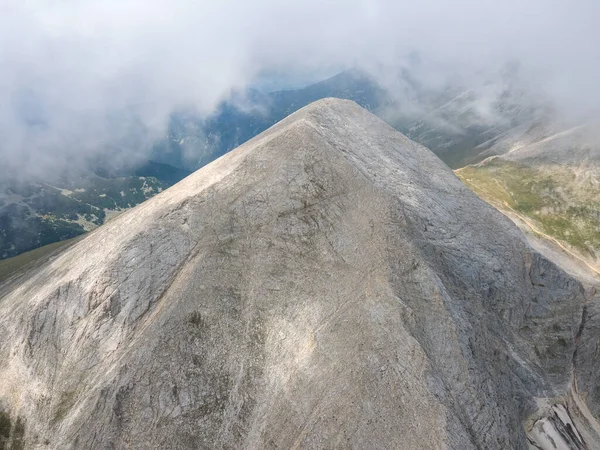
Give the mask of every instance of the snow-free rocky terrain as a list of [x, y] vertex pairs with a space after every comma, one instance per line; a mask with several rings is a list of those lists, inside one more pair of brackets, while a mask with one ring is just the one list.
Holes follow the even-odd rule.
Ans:
[[597, 350], [600, 339], [599, 296], [531, 249], [515, 225], [465, 187], [435, 155], [350, 101], [327, 99], [313, 103], [164, 192], [107, 223], [44, 264], [8, 279], [0, 288], [0, 449], [289, 449], [312, 448], [397, 449], [600, 449], [600, 363]]

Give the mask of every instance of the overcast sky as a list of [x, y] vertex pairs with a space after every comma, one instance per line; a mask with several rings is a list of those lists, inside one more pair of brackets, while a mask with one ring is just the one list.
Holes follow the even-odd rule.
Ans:
[[[427, 0], [411, 1], [385, 0], [308, 0], [290, 2], [280, 0], [234, 1], [173, 0], [0, 0], [0, 158], [39, 163], [53, 160], [61, 149], [78, 147], [78, 152], [91, 152], [112, 135], [127, 132], [129, 115], [139, 117], [144, 126], [159, 133], [173, 108], [192, 106], [208, 114], [230, 89], [254, 83], [263, 74], [285, 74], [294, 80], [316, 78], [345, 67], [366, 67], [384, 77], [406, 64], [407, 55], [416, 51], [433, 67], [424, 77], [436, 81], [457, 72], [467, 78], [483, 70], [492, 73], [510, 59], [518, 58], [529, 81], [570, 111], [580, 112], [595, 108], [600, 100], [600, 26], [600, 0]], [[105, 120], [107, 112], [117, 112], [109, 123]]]

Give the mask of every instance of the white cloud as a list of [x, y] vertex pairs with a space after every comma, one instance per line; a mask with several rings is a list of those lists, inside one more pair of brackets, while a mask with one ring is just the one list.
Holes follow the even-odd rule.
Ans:
[[[544, 89], [574, 112], [594, 108], [600, 100], [600, 90], [596, 85], [600, 70], [600, 33], [596, 24], [600, 11], [598, 0], [455, 0], [396, 1], [392, 0], [305, 0], [301, 2], [232, 0], [217, 2], [186, 0], [5, 0], [0, 3], [0, 131], [0, 155], [3, 159], [39, 161], [41, 153], [49, 160], [61, 154], [94, 152], [103, 142], [117, 140], [134, 126], [126, 117], [141, 117], [147, 140], [160, 133], [169, 112], [178, 107], [191, 106], [208, 113], [231, 88], [242, 87], [263, 73], [322, 73], [349, 66], [362, 66], [378, 71], [384, 80], [401, 66], [410, 52], [416, 51], [433, 64], [421, 75], [428, 84], [437, 82], [454, 73], [468, 78], [484, 70], [493, 72], [511, 58], [519, 59], [533, 87]], [[112, 122], [106, 120], [107, 111], [112, 114]]]

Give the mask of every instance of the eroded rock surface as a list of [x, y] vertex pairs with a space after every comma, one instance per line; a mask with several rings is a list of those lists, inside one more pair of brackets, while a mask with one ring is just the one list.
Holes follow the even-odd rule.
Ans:
[[[599, 440], [594, 425], [600, 406], [596, 382], [597, 296], [531, 249], [513, 223], [469, 191], [438, 158], [350, 101], [327, 99], [310, 105], [156, 197], [106, 224], [47, 264], [0, 287], [0, 408], [11, 421], [21, 420], [20, 445], [40, 449], [352, 448], [437, 449], [526, 449], [533, 443], [532, 431], [544, 416], [539, 399], [551, 399], [564, 419], [573, 391], [588, 410], [577, 425], [582, 448], [597, 448]], [[0, 447], [15, 448], [15, 439], [0, 430]]]

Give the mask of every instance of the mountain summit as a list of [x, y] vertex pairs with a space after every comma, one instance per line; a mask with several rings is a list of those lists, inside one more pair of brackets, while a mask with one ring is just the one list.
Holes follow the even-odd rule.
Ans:
[[438, 158], [351, 101], [328, 99], [313, 103], [155, 197], [100, 227], [47, 263], [0, 285], [0, 448], [114, 449], [281, 448], [507, 449], [550, 448], [550, 440], [563, 448], [592, 448], [600, 442], [595, 418], [600, 415], [597, 348], [597, 296], [531, 249], [514, 224], [467, 189]]

